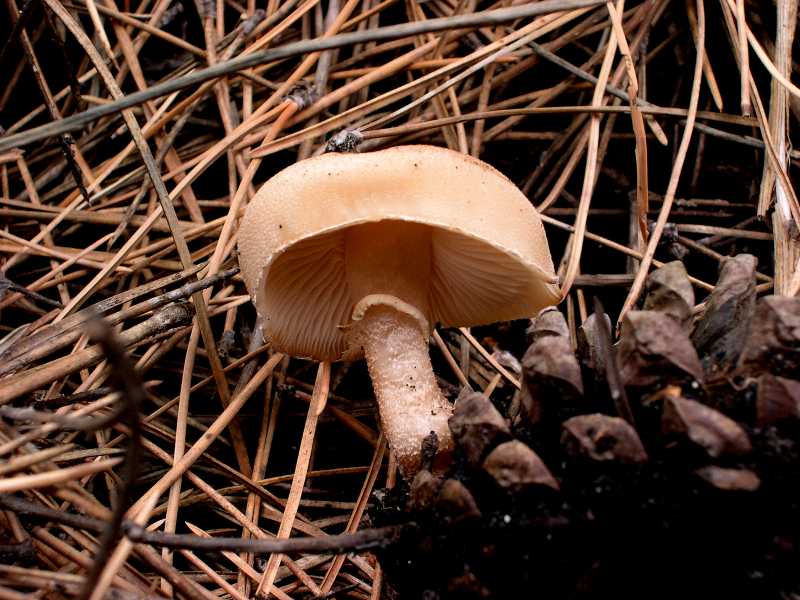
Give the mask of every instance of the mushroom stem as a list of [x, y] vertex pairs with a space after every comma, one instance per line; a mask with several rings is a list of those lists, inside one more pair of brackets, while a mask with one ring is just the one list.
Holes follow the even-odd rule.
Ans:
[[436, 381], [428, 352], [427, 329], [413, 313], [403, 309], [403, 302], [371, 304], [367, 306], [358, 324], [358, 340], [363, 348], [378, 405], [384, 433], [390, 447], [395, 454], [402, 473], [408, 479], [412, 479], [420, 467], [422, 441], [433, 431], [437, 435], [439, 446], [438, 458], [446, 460], [452, 445], [448, 422], [453, 407], [443, 396]]

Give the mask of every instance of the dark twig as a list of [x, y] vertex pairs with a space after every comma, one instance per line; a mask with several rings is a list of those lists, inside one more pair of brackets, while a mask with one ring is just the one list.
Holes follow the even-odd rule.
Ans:
[[[84, 530], [98, 532], [103, 531], [106, 526], [106, 522], [100, 519], [49, 508], [40, 504], [26, 500], [22, 498], [5, 494], [0, 494], [0, 507], [12, 511], [18, 516], [57, 523]], [[128, 521], [123, 525], [128, 526], [133, 524]]]
[[[404, 534], [411, 534], [418, 528], [412, 523], [373, 529], [365, 529], [352, 534], [343, 534], [320, 537], [307, 537], [284, 539], [246, 539], [239, 537], [204, 537], [188, 534], [167, 534], [162, 532], [150, 531], [130, 521], [122, 521], [120, 529], [131, 541], [176, 549], [187, 549], [195, 551], [223, 551], [265, 553], [294, 553], [298, 552], [318, 554], [347, 552], [385, 547], [394, 543]], [[19, 515], [50, 521], [89, 531], [104, 531], [107, 526], [104, 520], [54, 510], [14, 496], [0, 495], [0, 506], [13, 511]]]
[[0, 273], [0, 298], [1, 300], [7, 291], [16, 292], [33, 300], [39, 301], [57, 308], [62, 308], [62, 304], [35, 292], [31, 291], [26, 288], [15, 283], [10, 280], [2, 273]]
[[34, 401], [31, 406], [34, 410], [40, 410], [53, 409], [78, 403], [92, 401], [107, 395], [113, 391], [111, 387], [106, 386], [102, 386], [95, 389], [79, 392], [72, 394], [61, 394], [44, 399]]
[[[24, 30], [19, 30], [19, 36], [21, 45], [45, 104], [52, 120], [57, 121], [62, 118], [42, 71], [42, 67], [34, 51], [33, 45], [28, 35]], [[75, 158], [75, 142], [70, 133], [64, 133], [60, 135], [61, 148], [70, 172], [86, 203], [91, 205], [89, 195], [84, 184], [83, 177]], [[15, 0], [7, 0], [10, 17], [16, 24], [21, 18], [21, 14], [18, 10]], [[34, 2], [29, 2], [27, 6]]]
[[40, 0], [29, 0], [22, 8], [19, 12], [11, 32], [8, 39], [0, 52], [0, 65], [2, 65], [3, 61], [14, 42], [19, 36], [32, 14], [37, 5], [39, 4]]
[[185, 534], [170, 534], [151, 532], [141, 529], [135, 532], [126, 530], [126, 533], [132, 540], [171, 548], [183, 548], [204, 551], [234, 551], [258, 553], [294, 553], [298, 552], [318, 554], [331, 553], [336, 554], [385, 547], [395, 542], [400, 534], [416, 528], [412, 525], [405, 525], [371, 529], [365, 529], [355, 533], [316, 537], [281, 539], [251, 539], [219, 537], [206, 538]]
[[124, 346], [118, 340], [110, 327], [98, 318], [90, 324], [91, 335], [103, 348], [112, 373], [111, 380], [113, 385], [119, 389], [121, 396], [120, 416], [129, 429], [125, 462], [121, 477], [121, 484], [117, 490], [116, 501], [112, 515], [100, 538], [94, 561], [79, 595], [80, 600], [89, 598], [110, 554], [115, 546], [119, 537], [124, 514], [132, 502], [132, 491], [139, 473], [142, 452], [140, 411], [146, 397], [146, 392], [140, 377], [126, 353]]

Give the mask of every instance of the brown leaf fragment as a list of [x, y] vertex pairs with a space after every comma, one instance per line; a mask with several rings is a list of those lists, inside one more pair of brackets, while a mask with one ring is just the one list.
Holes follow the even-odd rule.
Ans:
[[687, 329], [691, 326], [692, 312], [695, 302], [694, 291], [683, 263], [679, 261], [672, 261], [655, 270], [648, 276], [646, 284], [647, 295], [644, 304], [644, 309], [658, 311], [674, 319], [682, 328]]
[[511, 433], [505, 420], [489, 399], [482, 394], [469, 390], [461, 394], [456, 402], [454, 412], [448, 422], [450, 429], [457, 444], [468, 462], [473, 465], [478, 465], [492, 448], [505, 441], [511, 439]]
[[716, 466], [708, 466], [695, 471], [696, 474], [715, 487], [721, 490], [728, 491], [756, 491], [760, 486], [760, 479], [757, 474], [752, 471], [744, 469], [738, 469], [724, 468]]
[[792, 418], [796, 419], [800, 418], [800, 381], [780, 377], [765, 373], [759, 378], [757, 386], [756, 414], [758, 424], [762, 426], [769, 425]]
[[726, 259], [722, 262], [716, 287], [711, 293], [707, 302], [705, 311], [698, 323], [692, 336], [692, 340], [701, 356], [708, 357], [712, 363], [722, 365], [733, 364], [738, 358], [754, 314], [756, 299], [756, 274], [757, 259], [749, 254], [742, 254]]
[[748, 336], [745, 340], [738, 367], [739, 372], [748, 376], [755, 376], [767, 372], [777, 375], [792, 377], [800, 373], [800, 297], [774, 296], [767, 296], [760, 299], [757, 304]]
[[[520, 400], [525, 413], [530, 423], [540, 420], [542, 402], [547, 398], [558, 398], [563, 401], [573, 401], [583, 394], [583, 383], [580, 367], [568, 337], [560, 334], [548, 334], [537, 338], [529, 347], [522, 359], [523, 375], [523, 391], [520, 395]], [[548, 331], [566, 331], [566, 326], [563, 316], [559, 311], [546, 311], [539, 317], [549, 320]], [[556, 323], [563, 323], [563, 328]]]
[[444, 516], [455, 520], [481, 518], [481, 513], [471, 493], [460, 481], [453, 479], [447, 479], [442, 486], [436, 500], [436, 506], [438, 511]]
[[691, 441], [700, 446], [712, 457], [716, 458], [724, 454], [741, 454], [749, 452], [752, 448], [747, 434], [739, 424], [722, 413], [699, 402], [679, 397], [670, 397], [665, 400], [662, 417], [662, 431], [667, 434], [675, 434], [686, 435]]
[[597, 461], [616, 461], [626, 463], [641, 463], [647, 460], [647, 454], [635, 429], [626, 420], [598, 413], [578, 416], [569, 419], [562, 424], [564, 431], [562, 435], [562, 442], [573, 456], [583, 455]]
[[410, 492], [410, 499], [412, 508], [416, 510], [423, 511], [431, 507], [433, 504], [441, 485], [441, 480], [433, 475], [430, 471], [423, 469], [416, 474], [412, 482]]
[[551, 336], [569, 337], [569, 328], [561, 312], [555, 307], [549, 307], [542, 310], [536, 318], [531, 319], [531, 323], [526, 332], [529, 344], [541, 338]]
[[611, 331], [611, 321], [607, 314], [603, 313], [601, 320], [596, 313], [591, 313], [577, 331], [577, 346], [578, 354], [584, 362], [588, 368], [592, 370], [600, 381], [605, 377], [606, 363], [607, 356], [602, 350], [603, 347], [600, 328], [605, 320], [607, 331]]
[[656, 384], [664, 385], [674, 380], [686, 379], [688, 375], [699, 381], [703, 381], [703, 372], [699, 358], [687, 334], [674, 319], [662, 313], [653, 311], [631, 311], [624, 318], [621, 337], [618, 348], [618, 359], [622, 380], [625, 386], [648, 387]]
[[450, 578], [447, 583], [447, 589], [448, 597], [465, 598], [474, 599], [489, 598], [493, 597], [491, 593], [478, 579], [474, 573], [465, 565], [464, 572], [461, 574]]
[[512, 440], [499, 445], [492, 451], [483, 463], [483, 468], [501, 488], [514, 492], [518, 492], [542, 485], [558, 490], [559, 484], [536, 453], [525, 444], [517, 440]]

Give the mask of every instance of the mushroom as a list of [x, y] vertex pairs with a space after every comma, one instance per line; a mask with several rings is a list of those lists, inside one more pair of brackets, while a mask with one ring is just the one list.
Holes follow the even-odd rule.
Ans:
[[444, 456], [453, 445], [447, 423], [453, 408], [438, 388], [428, 353], [428, 340], [433, 325], [470, 326], [531, 316], [560, 299], [542, 222], [529, 201], [506, 177], [485, 163], [454, 151], [423, 145], [400, 147], [364, 154], [324, 154], [289, 166], [267, 181], [249, 204], [239, 231], [239, 258], [244, 281], [262, 319], [264, 331], [275, 347], [289, 354], [323, 361], [352, 360], [365, 356], [378, 403], [382, 427], [404, 476], [410, 480], [419, 468], [421, 442], [434, 431]]

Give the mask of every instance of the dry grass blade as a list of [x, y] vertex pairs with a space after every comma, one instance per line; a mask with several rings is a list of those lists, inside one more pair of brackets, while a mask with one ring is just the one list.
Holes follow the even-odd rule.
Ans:
[[619, 324], [627, 312], [632, 309], [640, 294], [649, 270], [651, 262], [670, 213], [688, 149], [692, 134], [699, 98], [703, 59], [705, 52], [705, 19], [704, 0], [697, 0], [698, 29], [696, 46], [697, 50], [689, 108], [689, 112], [668, 185], [655, 227], [649, 240], [635, 279], [622, 308], [618, 321]]
[[92, 111], [63, 121], [56, 126], [43, 126], [26, 134], [16, 134], [0, 140], [0, 152], [19, 146], [23, 146], [50, 136], [73, 131], [100, 117], [120, 111], [157, 97], [163, 96], [187, 87], [223, 76], [270, 61], [295, 55], [326, 50], [356, 43], [397, 38], [425, 32], [433, 32], [470, 26], [501, 23], [532, 16], [603, 4], [607, 0], [544, 0], [535, 4], [459, 16], [429, 20], [422, 24], [413, 24], [387, 27], [353, 34], [344, 34], [326, 39], [321, 38], [308, 42], [301, 42], [270, 51], [254, 52], [247, 56], [221, 63], [180, 79], [153, 86], [146, 91], [128, 95], [125, 100], [96, 108]]
[[[586, 163], [584, 171], [583, 184], [575, 224], [575, 230], [572, 235], [572, 241], [569, 251], [569, 256], [565, 272], [562, 277], [561, 288], [562, 298], [568, 294], [579, 269], [589, 210], [596, 179], [596, 175], [600, 128], [600, 115], [593, 115], [590, 120], [587, 142]], [[612, 36], [607, 43], [598, 81], [592, 99], [592, 106], [598, 106], [602, 103], [617, 47], [617, 36]], [[619, 0], [616, 7], [621, 10], [624, 4]]]
[[[138, 524], [143, 524], [148, 518], [158, 499], [208, 448], [236, 416], [243, 405], [270, 374], [282, 357], [278, 353], [264, 365], [236, 398], [235, 397], [204, 435], [161, 479], [130, 508], [129, 513]], [[132, 544], [124, 539], [106, 564], [91, 598], [100, 600], [110, 584], [114, 574], [125, 561], [132, 550]]]
[[[278, 539], [289, 537], [300, 503], [313, 447], [318, 420], [326, 405], [330, 382], [330, 364], [325, 362], [319, 364], [316, 380], [303, 431], [290, 492], [283, 513], [277, 535]], [[272, 588], [282, 558], [280, 554], [271, 554], [255, 594], [266, 596]]]
[[639, 88], [636, 71], [628, 44], [622, 26], [620, 11], [614, 8], [612, 4], [608, 4], [607, 7], [609, 11], [618, 45], [624, 61], [628, 80], [628, 97], [631, 109], [631, 117], [633, 125], [636, 146], [635, 151], [637, 181], [636, 188], [636, 204], [638, 212], [637, 217], [639, 224], [642, 240], [646, 242], [648, 237], [647, 222], [647, 213], [649, 209], [649, 197], [646, 132], [638, 98]]
[[[344, 533], [353, 534], [357, 530], [378, 475], [381, 468], [387, 447], [385, 438], [380, 437], [366, 479], [360, 492], [355, 508], [350, 517]], [[331, 591], [338, 575], [346, 558], [344, 554], [339, 554], [334, 560], [332, 564], [327, 571], [320, 587], [321, 592], [326, 593]]]
[[11, 477], [7, 477], [0, 481], [0, 493], [14, 493], [20, 491], [42, 488], [63, 484], [86, 476], [112, 469], [123, 461], [119, 459], [111, 459], [82, 465], [28, 475], [22, 475]]

